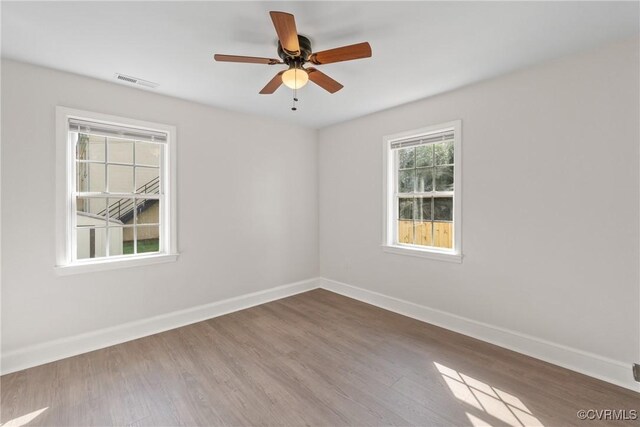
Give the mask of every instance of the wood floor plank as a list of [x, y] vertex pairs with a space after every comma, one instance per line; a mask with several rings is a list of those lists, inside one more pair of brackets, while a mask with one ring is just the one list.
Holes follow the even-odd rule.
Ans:
[[[558, 426], [583, 424], [576, 416], [578, 409], [603, 409], [640, 410], [640, 394], [474, 339], [323, 290], [316, 290], [144, 338], [0, 377], [0, 423], [26, 421], [29, 426], [94, 426], [127, 425], [133, 426], [288, 425], [337, 426], [350, 425], [471, 425], [514, 426], [535, 425]], [[635, 420], [615, 421], [616, 426], [639, 425]], [[608, 425], [607, 421], [588, 421], [590, 426]]]

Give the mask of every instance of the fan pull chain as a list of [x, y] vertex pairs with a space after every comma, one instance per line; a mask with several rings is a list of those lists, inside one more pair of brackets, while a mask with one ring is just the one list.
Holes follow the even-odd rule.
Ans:
[[295, 81], [294, 86], [294, 94], [292, 102], [292, 106], [291, 110], [293, 111], [297, 111], [297, 108], [295, 103], [298, 101], [297, 94], [297, 69], [298, 68], [294, 69], [294, 77]]
[[292, 111], [296, 111], [297, 110], [296, 103], [298, 101], [297, 94], [297, 89], [294, 89], [294, 96], [292, 102], [292, 107], [291, 109]]

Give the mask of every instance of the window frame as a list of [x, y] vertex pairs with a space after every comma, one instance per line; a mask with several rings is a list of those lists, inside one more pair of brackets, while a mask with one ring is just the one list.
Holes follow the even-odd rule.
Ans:
[[[99, 271], [175, 261], [178, 257], [177, 245], [176, 214], [176, 128], [173, 126], [99, 113], [56, 106], [56, 113], [56, 273], [63, 275]], [[161, 198], [166, 206], [160, 213], [160, 252], [120, 255], [97, 258], [77, 259], [73, 254], [75, 246], [75, 188], [76, 170], [75, 147], [69, 135], [69, 119], [76, 119], [166, 133], [167, 140], [160, 166], [160, 181], [164, 194]]]
[[[383, 224], [382, 249], [386, 252], [458, 263], [462, 262], [462, 186], [462, 123], [460, 119], [448, 122], [385, 136], [383, 138]], [[395, 141], [411, 138], [418, 138], [446, 131], [454, 131], [454, 178], [453, 201], [453, 248], [449, 249], [397, 243], [398, 228], [395, 214], [398, 210], [396, 194], [396, 188], [398, 180], [398, 170], [395, 166], [395, 156], [391, 146]], [[433, 198], [437, 195], [433, 193]]]

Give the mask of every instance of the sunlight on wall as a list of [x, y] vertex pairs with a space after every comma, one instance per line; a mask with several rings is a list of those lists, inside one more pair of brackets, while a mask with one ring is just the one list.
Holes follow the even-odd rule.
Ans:
[[12, 419], [7, 422], [0, 425], [0, 426], [5, 427], [19, 427], [23, 426], [27, 424], [33, 420], [46, 410], [49, 408], [47, 407], [40, 409], [19, 417]]
[[[487, 414], [503, 423], [516, 427], [529, 426], [544, 426], [541, 422], [535, 417], [519, 398], [438, 363], [433, 362], [451, 391], [457, 399]], [[466, 411], [467, 416], [474, 427], [488, 426], [492, 424]]]

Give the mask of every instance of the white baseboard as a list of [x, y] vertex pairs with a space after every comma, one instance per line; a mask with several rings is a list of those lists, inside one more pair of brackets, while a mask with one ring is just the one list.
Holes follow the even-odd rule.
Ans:
[[322, 288], [397, 313], [487, 342], [593, 377], [609, 382], [634, 391], [640, 392], [640, 384], [634, 381], [632, 376], [631, 363], [625, 363], [514, 331], [484, 323], [375, 292], [353, 286], [326, 278], [321, 278], [318, 285]]
[[302, 281], [272, 288], [219, 301], [131, 322], [120, 325], [22, 348], [2, 354], [1, 361], [2, 375], [114, 345], [173, 329], [286, 297], [317, 288], [319, 279], [313, 278]]

